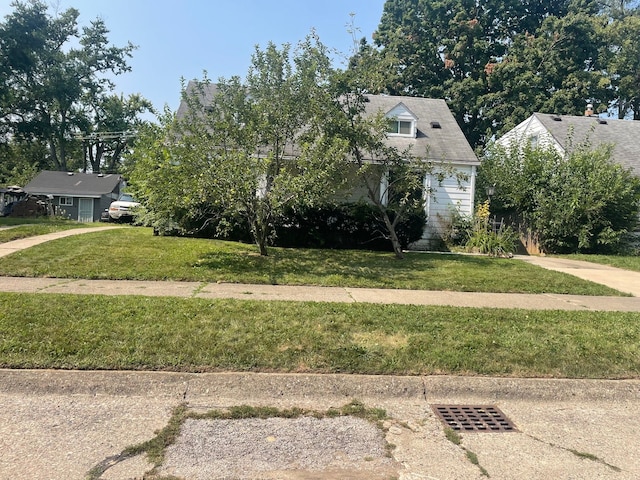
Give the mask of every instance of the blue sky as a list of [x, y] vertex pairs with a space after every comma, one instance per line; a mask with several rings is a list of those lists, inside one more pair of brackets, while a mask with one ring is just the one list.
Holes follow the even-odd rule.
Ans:
[[[348, 54], [354, 46], [346, 25], [350, 22], [350, 13], [355, 13], [355, 25], [359, 28], [358, 37], [366, 37], [369, 41], [381, 18], [384, 0], [57, 0], [53, 2], [60, 11], [73, 7], [80, 11], [79, 25], [86, 25], [98, 16], [103, 19], [110, 31], [109, 39], [114, 45], [123, 46], [128, 40], [138, 47], [130, 61], [132, 72], [116, 77], [117, 92], [126, 94], [140, 93], [161, 110], [166, 103], [172, 110], [177, 109], [180, 95], [180, 79], [202, 78], [204, 69], [212, 79], [246, 74], [255, 45], [266, 46], [270, 40], [279, 46], [285, 43], [297, 44], [314, 28], [324, 45]], [[11, 0], [0, 0], [0, 14], [2, 18], [12, 11]], [[335, 66], [341, 66], [337, 57]]]

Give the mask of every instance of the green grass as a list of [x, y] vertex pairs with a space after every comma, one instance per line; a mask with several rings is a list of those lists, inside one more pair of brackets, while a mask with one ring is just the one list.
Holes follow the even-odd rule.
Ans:
[[212, 240], [153, 236], [149, 228], [123, 228], [70, 237], [45, 243], [0, 259], [0, 275], [100, 279], [164, 280], [361, 287], [490, 292], [557, 293], [592, 295], [623, 295], [613, 289], [560, 273], [546, 270], [517, 260], [464, 255], [410, 253], [401, 261], [395, 259], [391, 253], [383, 252], [270, 248], [268, 257], [259, 256], [254, 245]]
[[634, 271], [640, 271], [640, 256], [597, 255], [577, 254], [572, 255], [567, 255], [561, 256], [564, 258], [591, 262]]
[[414, 306], [222, 300], [6, 293], [0, 295], [0, 367], [15, 368], [98, 369], [137, 370], [299, 372], [419, 375], [434, 374], [467, 374], [527, 377], [602, 378], [640, 378], [640, 314], [625, 312], [538, 311]]
[[81, 228], [95, 225], [80, 223], [60, 221], [56, 222], [43, 222], [31, 225], [27, 224], [16, 224], [10, 228], [0, 228], [0, 244], [15, 240], [67, 230], [75, 228]]

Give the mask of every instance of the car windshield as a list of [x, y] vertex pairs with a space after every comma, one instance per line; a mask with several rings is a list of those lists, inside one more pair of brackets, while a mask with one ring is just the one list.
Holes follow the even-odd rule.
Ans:
[[119, 201], [131, 202], [135, 202], [134, 198], [130, 195], [128, 194], [124, 194], [120, 196]]

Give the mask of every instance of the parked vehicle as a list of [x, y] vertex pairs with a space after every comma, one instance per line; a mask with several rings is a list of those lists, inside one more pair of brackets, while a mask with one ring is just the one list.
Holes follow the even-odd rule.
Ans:
[[130, 194], [122, 194], [118, 200], [111, 203], [108, 211], [109, 215], [110, 221], [125, 222], [133, 222], [133, 210], [140, 205]]

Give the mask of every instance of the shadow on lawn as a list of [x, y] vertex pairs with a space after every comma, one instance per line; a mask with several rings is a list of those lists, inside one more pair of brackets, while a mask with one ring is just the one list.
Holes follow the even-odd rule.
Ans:
[[216, 273], [219, 277], [229, 281], [249, 281], [274, 284], [286, 283], [343, 285], [360, 283], [372, 286], [389, 286], [434, 272], [457, 268], [460, 264], [468, 268], [487, 267], [489, 259], [478, 257], [443, 256], [438, 254], [418, 253], [410, 253], [402, 260], [397, 260], [391, 253], [353, 250], [271, 249], [265, 258], [254, 252], [223, 252], [219, 251], [206, 254], [198, 261], [198, 266]]

